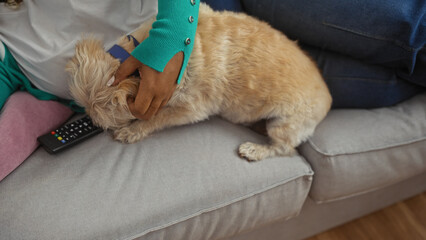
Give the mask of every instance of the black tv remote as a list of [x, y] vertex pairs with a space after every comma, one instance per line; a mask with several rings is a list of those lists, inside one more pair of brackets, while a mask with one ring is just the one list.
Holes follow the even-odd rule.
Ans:
[[42, 145], [46, 151], [52, 154], [59, 152], [66, 149], [87, 139], [103, 131], [103, 129], [93, 125], [92, 121], [88, 115], [84, 117], [62, 126], [57, 129], [50, 132], [37, 138], [37, 139]]

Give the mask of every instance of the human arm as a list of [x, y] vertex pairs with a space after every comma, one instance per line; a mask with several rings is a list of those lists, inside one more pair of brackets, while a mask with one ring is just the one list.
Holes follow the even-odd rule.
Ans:
[[131, 53], [132, 57], [128, 58], [120, 67], [115, 76], [115, 80], [113, 86], [117, 84], [137, 69], [139, 69], [141, 81], [136, 99], [129, 99], [129, 107], [134, 116], [141, 119], [148, 119], [154, 115], [159, 109], [167, 103], [181, 79], [192, 51], [198, 19], [199, 0], [158, 0], [158, 13], [156, 21], [153, 24], [148, 38], [144, 41]]

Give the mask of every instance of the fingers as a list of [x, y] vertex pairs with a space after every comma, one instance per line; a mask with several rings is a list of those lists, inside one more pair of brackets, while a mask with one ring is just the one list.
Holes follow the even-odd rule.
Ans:
[[138, 94], [134, 100], [132, 99], [128, 99], [128, 105], [129, 109], [133, 116], [139, 119], [148, 120], [144, 117], [150, 107], [151, 103], [152, 102], [154, 97], [146, 94], [138, 93]]
[[[164, 107], [167, 103], [169, 99], [165, 100], [163, 100], [159, 108], [160, 109]], [[158, 114], [158, 111], [157, 112]]]
[[[151, 118], [156, 115], [161, 108], [166, 102], [153, 98], [150, 102], [149, 106], [147, 107], [142, 103], [140, 103], [144, 105], [140, 105], [135, 101], [131, 99], [128, 100], [128, 103], [129, 109], [133, 116], [139, 119], [145, 120], [149, 120]], [[145, 111], [142, 109], [146, 109]]]
[[110, 80], [107, 82], [107, 86], [110, 87], [108, 86], [112, 86], [112, 85], [115, 81], [115, 76], [112, 76]]
[[[142, 64], [139, 68], [141, 78], [137, 95], [134, 100], [129, 100], [128, 103], [129, 109], [133, 116], [139, 119], [147, 120], [156, 115], [161, 108], [167, 103], [172, 96], [177, 86], [176, 81], [180, 72], [183, 59], [183, 54], [176, 54], [165, 67], [164, 72], [160, 72], [147, 66]], [[120, 79], [117, 80], [117, 76], [127, 71], [130, 75], [135, 69], [127, 70], [126, 71], [127, 65], [132, 65], [126, 63], [126, 66], [122, 67], [118, 73], [117, 73], [115, 81], [118, 83]]]
[[145, 114], [144, 115], [144, 119], [147, 120], [148, 120], [157, 114], [163, 101], [158, 99], [154, 98], [149, 108]]
[[164, 107], [169, 101], [173, 95], [173, 92], [171, 92], [162, 102], [159, 108], [160, 109]]
[[108, 86], [115, 86], [119, 83], [125, 79], [139, 68], [142, 64], [141, 62], [132, 56], [131, 56], [123, 62], [118, 69], [115, 75], [108, 82]]

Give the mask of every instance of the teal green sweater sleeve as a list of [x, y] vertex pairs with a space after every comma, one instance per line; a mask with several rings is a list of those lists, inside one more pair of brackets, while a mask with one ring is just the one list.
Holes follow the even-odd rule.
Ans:
[[149, 33], [149, 37], [136, 47], [131, 54], [141, 62], [146, 65], [160, 72], [162, 72], [169, 61], [175, 54], [181, 51], [184, 53], [184, 58], [182, 67], [177, 82], [180, 83], [184, 70], [187, 64], [193, 48], [198, 20], [198, 15], [200, 0], [158, 0], [158, 14]]

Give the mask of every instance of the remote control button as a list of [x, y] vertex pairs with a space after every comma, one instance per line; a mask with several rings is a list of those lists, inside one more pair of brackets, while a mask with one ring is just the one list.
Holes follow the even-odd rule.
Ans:
[[57, 137], [60, 135], [56, 134], [53, 136]]
[[63, 138], [59, 136], [57, 139], [59, 140], [63, 140]]
[[54, 131], [52, 131], [51, 134], [54, 135], [57, 133]]
[[66, 143], [66, 141], [65, 140], [61, 140], [62, 143]]

